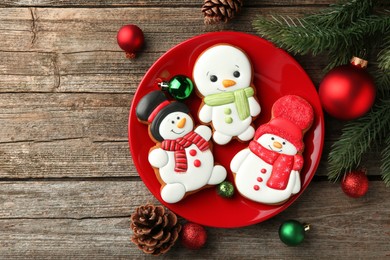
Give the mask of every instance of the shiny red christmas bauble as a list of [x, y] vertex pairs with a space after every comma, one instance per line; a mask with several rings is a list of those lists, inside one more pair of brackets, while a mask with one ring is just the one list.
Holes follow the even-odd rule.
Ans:
[[369, 182], [365, 172], [363, 171], [353, 171], [348, 173], [347, 173], [344, 177], [341, 183], [341, 186], [344, 193], [349, 196], [354, 198], [358, 198], [361, 197], [366, 194], [368, 190]]
[[120, 28], [120, 29], [117, 34], [117, 40], [119, 47], [125, 51], [128, 58], [135, 58], [135, 53], [141, 49], [144, 43], [144, 35], [142, 31], [138, 26], [134, 25], [130, 24], [132, 25], [126, 25]]
[[206, 231], [204, 227], [195, 223], [190, 222], [183, 225], [181, 233], [181, 238], [182, 244], [186, 247], [190, 249], [199, 249], [205, 245], [207, 239], [207, 235]]
[[351, 62], [351, 64], [339, 66], [333, 69], [326, 74], [321, 83], [319, 89], [319, 96], [324, 110], [334, 117], [343, 120], [349, 120], [358, 118], [365, 114], [372, 106], [374, 102], [376, 92], [374, 82], [371, 76], [365, 69], [366, 61], [362, 67], [359, 62], [355, 63], [354, 58]]

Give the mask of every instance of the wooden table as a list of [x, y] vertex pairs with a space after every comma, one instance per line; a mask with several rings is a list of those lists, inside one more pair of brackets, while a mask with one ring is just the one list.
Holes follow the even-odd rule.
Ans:
[[[257, 14], [279, 14], [299, 16], [324, 8], [335, 0], [282, 0], [278, 1], [262, 0], [247, 1], [240, 15], [229, 23], [205, 27], [200, 9], [202, 0], [143, 1], [107, 0], [64, 0], [60, 1], [38, 0], [3, 0], [0, 4], [0, 240], [0, 259], [29, 258], [108, 259], [112, 258], [135, 259], [147, 257], [130, 242], [129, 216], [136, 207], [147, 202], [158, 203], [142, 182], [132, 162], [128, 147], [127, 128], [129, 108], [136, 88], [147, 69], [168, 49], [193, 36], [212, 31], [231, 30], [255, 33], [251, 24]], [[263, 223], [239, 229], [207, 228], [209, 238], [206, 247], [198, 251], [189, 251], [178, 244], [164, 257], [177, 259], [196, 258], [223, 259], [227, 258], [256, 259], [272, 258], [283, 259], [347, 258], [351, 259], [390, 258], [390, 189], [386, 188], [379, 175], [379, 152], [372, 151], [362, 163], [368, 168], [370, 183], [369, 193], [359, 200], [345, 197], [338, 184], [329, 183], [326, 177], [327, 155], [332, 142], [340, 136], [342, 123], [326, 117], [327, 131], [323, 156], [315, 178], [301, 197], [286, 211]], [[115, 41], [117, 32], [123, 24], [138, 24], [145, 32], [146, 46], [136, 60], [127, 60]], [[289, 218], [311, 223], [312, 229], [303, 244], [297, 247], [287, 247], [278, 239], [278, 226]], [[326, 65], [324, 57], [296, 56], [317, 86], [323, 74], [322, 69]]]

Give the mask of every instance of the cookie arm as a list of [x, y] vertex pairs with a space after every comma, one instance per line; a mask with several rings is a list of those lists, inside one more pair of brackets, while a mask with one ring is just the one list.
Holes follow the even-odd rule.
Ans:
[[233, 158], [230, 164], [230, 168], [233, 173], [236, 173], [239, 169], [241, 165], [246, 158], [249, 154], [250, 152], [249, 148], [245, 148], [236, 154]]
[[261, 113], [261, 108], [259, 104], [255, 98], [253, 97], [249, 97], [248, 100], [250, 111], [251, 116], [254, 117]]
[[198, 115], [199, 116], [199, 120], [203, 122], [204, 123], [209, 123], [212, 119], [212, 107], [205, 104], [201, 107], [201, 108]]
[[166, 151], [160, 148], [156, 148], [151, 151], [150, 152], [148, 156], [148, 160], [151, 165], [156, 168], [161, 168], [168, 164], [168, 155]]
[[211, 129], [208, 126], [202, 125], [198, 126], [194, 131], [195, 132], [205, 139], [207, 141], [209, 141], [211, 139], [212, 133]]

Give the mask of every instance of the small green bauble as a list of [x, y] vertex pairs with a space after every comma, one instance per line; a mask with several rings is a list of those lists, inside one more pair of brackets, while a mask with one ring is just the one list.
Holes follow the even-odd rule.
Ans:
[[305, 237], [305, 231], [309, 230], [309, 225], [304, 225], [299, 222], [295, 220], [287, 220], [280, 226], [279, 231], [279, 236], [282, 242], [289, 246], [294, 246], [298, 245], [302, 243]]
[[231, 198], [234, 194], [234, 186], [231, 182], [227, 181], [225, 181], [221, 183], [217, 186], [217, 191], [220, 196], [227, 198]]
[[172, 78], [169, 82], [163, 82], [159, 83], [159, 87], [160, 86], [162, 90], [167, 90], [172, 97], [178, 100], [182, 100], [186, 99], [190, 96], [193, 91], [194, 86], [190, 78], [187, 77], [183, 75], [177, 75]]

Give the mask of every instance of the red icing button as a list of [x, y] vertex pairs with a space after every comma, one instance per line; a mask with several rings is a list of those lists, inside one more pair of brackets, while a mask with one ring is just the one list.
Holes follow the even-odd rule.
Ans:
[[266, 173], [266, 169], [264, 167], [262, 170], [261, 168], [261, 173], [264, 173], [262, 174]]
[[198, 152], [194, 149], [191, 149], [189, 152], [189, 153], [191, 156], [195, 156], [197, 153]]
[[254, 187], [254, 190], [258, 191], [260, 188], [258, 185], [254, 185], [253, 189]]
[[258, 177], [257, 180], [258, 182], [262, 182], [264, 180], [260, 177]]
[[200, 167], [201, 165], [201, 161], [199, 160], [194, 160], [194, 166], [196, 167]]

